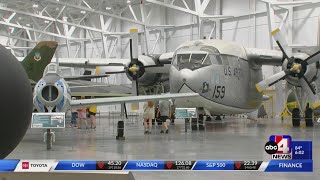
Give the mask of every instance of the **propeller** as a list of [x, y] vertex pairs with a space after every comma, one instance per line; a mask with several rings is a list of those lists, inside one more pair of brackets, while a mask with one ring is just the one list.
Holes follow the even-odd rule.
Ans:
[[288, 62], [286, 68], [288, 69], [283, 70], [280, 72], [275, 74], [256, 84], [256, 89], [260, 92], [273, 85], [281, 80], [285, 79], [286, 77], [291, 76], [299, 78], [301, 86], [305, 89], [308, 85], [308, 90], [305, 91], [311, 92], [315, 96], [316, 92], [311, 84], [305, 76], [305, 74], [308, 65], [318, 62], [320, 59], [320, 51], [317, 52], [306, 59], [302, 61], [294, 58], [284, 37], [279, 29], [277, 29], [272, 32], [272, 35], [274, 39], [278, 45], [283, 54], [284, 60], [287, 59]]

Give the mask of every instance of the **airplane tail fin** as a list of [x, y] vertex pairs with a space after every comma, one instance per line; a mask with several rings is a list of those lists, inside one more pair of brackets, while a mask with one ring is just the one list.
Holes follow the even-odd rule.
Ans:
[[45, 67], [50, 63], [58, 45], [58, 43], [54, 41], [42, 41], [37, 44], [29, 54], [25, 57], [21, 63], [25, 70], [28, 75], [29, 79], [36, 81], [36, 82], [42, 78]]

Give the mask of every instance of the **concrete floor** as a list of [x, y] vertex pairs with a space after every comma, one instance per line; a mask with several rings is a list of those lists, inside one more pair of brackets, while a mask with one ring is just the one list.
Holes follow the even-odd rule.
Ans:
[[305, 128], [303, 121], [301, 128], [292, 128], [289, 120], [262, 119], [257, 121], [252, 120], [229, 117], [219, 122], [213, 121], [207, 123], [206, 131], [196, 132], [191, 132], [189, 128], [186, 134], [183, 120], [176, 120], [176, 124], [170, 126], [170, 131], [168, 135], [159, 133], [159, 127], [154, 127], [151, 135], [143, 135], [142, 121], [134, 121], [126, 123], [125, 141], [119, 141], [115, 140], [116, 130], [112, 120], [102, 117], [98, 122], [97, 130], [82, 130], [70, 128], [56, 130], [56, 141], [52, 150], [47, 152], [43, 137], [43, 130], [39, 129], [29, 129], [25, 137], [19, 145], [7, 158], [12, 159], [82, 159], [105, 160], [152, 159], [177, 160], [217, 159], [236, 160], [257, 160], [270, 161], [270, 156], [265, 153], [264, 146], [271, 134], [282, 134], [291, 135], [294, 140], [313, 140], [313, 145], [314, 173], [274, 173], [252, 172], [133, 172], [136, 179], [175, 179], [179, 178], [186, 179], [219, 179], [224, 178], [231, 179], [246, 179], [258, 177], [260, 179], [300, 179], [306, 177], [309, 179], [315, 179], [319, 177], [320, 157], [316, 155], [320, 148], [320, 144], [318, 140], [320, 137], [320, 124], [315, 124], [314, 128]]

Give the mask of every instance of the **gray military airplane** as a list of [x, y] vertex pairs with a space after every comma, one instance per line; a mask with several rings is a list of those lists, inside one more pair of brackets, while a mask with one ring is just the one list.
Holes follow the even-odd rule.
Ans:
[[[312, 84], [317, 78], [318, 66], [315, 64], [320, 60], [319, 52], [309, 56], [303, 53], [289, 53], [288, 46], [279, 29], [271, 33], [282, 51], [246, 48], [238, 44], [217, 40], [202, 40], [194, 41], [182, 44], [175, 52], [170, 71], [170, 92], [175, 93], [180, 92], [184, 93], [189, 92], [196, 92], [201, 95], [197, 98], [178, 100], [174, 103], [189, 107], [203, 107], [208, 110], [211, 114], [235, 114], [252, 112], [260, 107], [263, 99], [262, 91], [283, 79], [287, 81], [296, 92], [296, 87], [300, 88], [300, 93], [298, 97], [306, 97], [312, 108], [315, 109], [319, 107], [319, 99]], [[261, 65], [282, 66], [284, 70], [262, 81]], [[300, 123], [300, 115], [298, 107], [297, 109], [298, 113], [293, 114], [293, 125], [297, 127]], [[304, 106], [300, 104], [299, 108], [304, 110]], [[311, 122], [310, 114], [306, 115]]]
[[[43, 78], [38, 81], [34, 89], [34, 97], [33, 101], [34, 105], [39, 112], [65, 112], [73, 106], [77, 107], [82, 106], [101, 105], [118, 104], [134, 102], [146, 101], [150, 100], [173, 99], [180, 98], [195, 97], [199, 95], [195, 93], [169, 94], [163, 96], [161, 95], [141, 96], [115, 97], [94, 99], [76, 100], [71, 100], [71, 92], [68, 84], [60, 74], [58, 65], [54, 63], [50, 63], [45, 69]], [[96, 77], [91, 76], [92, 79]]]
[[[136, 62], [132, 62], [123, 65], [129, 78], [139, 81], [144, 81], [148, 80], [154, 83], [159, 80], [157, 74], [168, 74], [170, 82], [170, 93], [198, 93], [200, 96], [193, 98], [178, 99], [174, 101], [177, 107], [196, 107], [203, 110], [208, 114], [232, 114], [249, 113], [258, 109], [261, 105], [263, 100], [268, 99], [261, 92], [284, 78], [291, 85], [292, 89], [300, 100], [306, 99], [313, 109], [317, 109], [320, 105], [319, 99], [313, 85], [317, 78], [320, 56], [318, 52], [313, 55], [309, 56], [303, 53], [291, 53], [287, 43], [284, 38], [279, 29], [271, 33], [282, 51], [251, 48], [246, 48], [239, 44], [220, 40], [197, 40], [184, 43], [179, 46], [175, 52], [163, 54], [159, 56], [140, 56]], [[268, 78], [263, 81], [261, 65], [282, 66], [283, 71]], [[298, 108], [294, 110], [298, 113], [293, 113], [292, 121], [294, 126], [300, 125], [301, 114], [306, 104], [301, 102]], [[98, 71], [103, 74], [103, 69], [101, 66]], [[167, 66], [167, 61], [171, 62], [171, 66]], [[310, 113], [305, 116], [310, 117]], [[136, 74], [136, 78], [132, 77]]]

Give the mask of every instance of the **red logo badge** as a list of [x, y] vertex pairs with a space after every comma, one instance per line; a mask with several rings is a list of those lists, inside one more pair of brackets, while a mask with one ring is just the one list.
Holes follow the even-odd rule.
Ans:
[[22, 169], [29, 169], [29, 162], [22, 162]]

